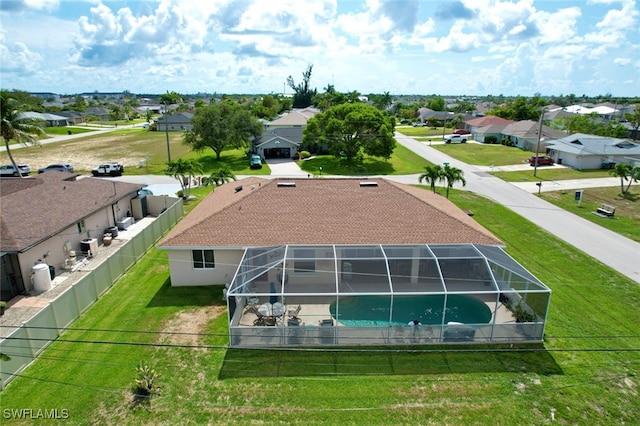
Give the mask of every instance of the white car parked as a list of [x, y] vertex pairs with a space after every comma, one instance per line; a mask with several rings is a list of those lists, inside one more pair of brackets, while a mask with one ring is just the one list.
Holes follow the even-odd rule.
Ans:
[[0, 166], [0, 176], [10, 176], [17, 177], [21, 174], [23, 176], [28, 176], [31, 171], [30, 167], [26, 164], [22, 163], [17, 164], [19, 171], [19, 173], [12, 164]]
[[449, 144], [450, 143], [466, 143], [468, 138], [468, 135], [453, 134], [445, 137], [445, 143]]

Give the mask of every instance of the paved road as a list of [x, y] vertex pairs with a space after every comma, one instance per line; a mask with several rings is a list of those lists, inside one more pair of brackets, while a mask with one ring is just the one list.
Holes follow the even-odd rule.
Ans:
[[[497, 178], [478, 168], [459, 161], [409, 137], [397, 134], [396, 138], [399, 143], [426, 159], [437, 164], [448, 162], [451, 166], [463, 169], [467, 182], [466, 189], [490, 198], [542, 227], [559, 238], [578, 248], [601, 262], [614, 269], [640, 284], [640, 244], [557, 207], [537, 197], [526, 190]], [[406, 183], [417, 184], [417, 175], [407, 176], [387, 177], [390, 179]]]

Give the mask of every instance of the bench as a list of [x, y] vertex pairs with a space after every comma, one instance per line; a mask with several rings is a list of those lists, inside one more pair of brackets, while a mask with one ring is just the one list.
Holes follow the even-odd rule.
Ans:
[[611, 205], [604, 203], [602, 203], [600, 207], [596, 210], [595, 214], [602, 217], [613, 217], [615, 213], [615, 207]]

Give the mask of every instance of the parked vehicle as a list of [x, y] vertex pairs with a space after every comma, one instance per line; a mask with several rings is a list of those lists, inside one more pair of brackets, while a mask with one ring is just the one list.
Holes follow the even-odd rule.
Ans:
[[104, 163], [96, 168], [92, 169], [92, 175], [96, 177], [99, 176], [121, 176], [124, 172], [124, 167], [120, 164], [116, 162], [112, 162], [108, 163]]
[[425, 125], [425, 123], [421, 121], [416, 121], [418, 122], [413, 122], [412, 125], [414, 127], [424, 127]]
[[250, 162], [250, 168], [253, 169], [261, 169], [262, 167], [262, 163], [261, 159], [259, 155], [251, 155]]
[[17, 177], [20, 175], [24, 176], [28, 176], [31, 171], [30, 167], [26, 164], [22, 163], [18, 163], [17, 166], [19, 170], [18, 172], [15, 168], [12, 164], [0, 166], [0, 176], [10, 176]]
[[56, 164], [51, 164], [45, 167], [38, 169], [38, 174], [53, 170], [58, 171], [73, 173], [74, 169], [72, 165], [68, 163], [54, 163]]
[[[552, 165], [554, 164], [554, 160], [550, 157], [545, 155], [546, 156], [539, 156], [537, 157], [538, 159], [537, 164], [538, 166], [543, 165]], [[531, 166], [535, 166], [536, 163], [536, 156], [532, 156], [529, 160], [529, 162]]]
[[449, 144], [450, 143], [466, 143], [467, 141], [467, 136], [465, 135], [453, 134], [445, 137], [445, 143]]
[[472, 133], [468, 130], [464, 129], [456, 129], [453, 133], [453, 134], [466, 135], [468, 135]]

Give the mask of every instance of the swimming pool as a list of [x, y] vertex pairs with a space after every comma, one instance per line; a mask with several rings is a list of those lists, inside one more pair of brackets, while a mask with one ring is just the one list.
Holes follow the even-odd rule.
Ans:
[[[330, 311], [333, 317], [346, 326], [373, 326], [406, 325], [413, 319], [417, 319], [423, 324], [443, 324], [443, 317], [444, 295], [427, 295], [404, 297], [393, 297], [393, 316], [390, 324], [390, 297], [365, 295], [341, 298], [339, 315], [336, 317], [336, 301], [330, 305]], [[491, 311], [485, 303], [475, 298], [459, 295], [448, 295], [447, 300], [447, 306], [444, 319], [444, 323], [453, 322], [471, 324], [490, 323], [492, 315]]]

